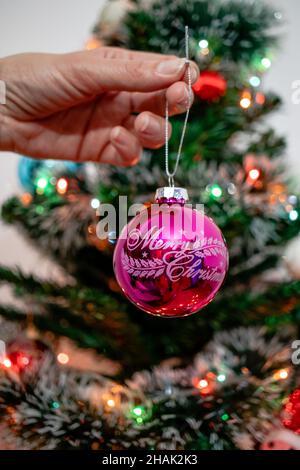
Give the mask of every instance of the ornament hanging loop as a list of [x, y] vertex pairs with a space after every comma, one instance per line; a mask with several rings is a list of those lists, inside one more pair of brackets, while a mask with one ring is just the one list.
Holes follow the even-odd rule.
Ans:
[[174, 178], [173, 176], [169, 176], [168, 179], [169, 188], [170, 187], [174, 187], [175, 185]]
[[188, 122], [189, 114], [192, 101], [192, 92], [191, 75], [189, 55], [189, 31], [188, 26], [185, 26], [185, 59], [186, 71], [185, 73], [187, 81], [188, 87], [188, 104], [183, 126], [182, 132], [180, 140], [175, 163], [173, 171], [170, 171], [169, 166], [169, 114], [168, 103], [166, 99], [165, 118], [165, 168], [166, 174], [168, 178], [168, 183], [170, 187], [175, 187], [174, 178], [178, 169], [180, 159], [182, 151], [183, 144]]

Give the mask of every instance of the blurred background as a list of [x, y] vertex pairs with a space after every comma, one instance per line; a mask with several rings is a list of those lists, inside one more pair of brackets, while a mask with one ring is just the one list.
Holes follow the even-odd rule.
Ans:
[[[0, 57], [17, 53], [33, 51], [60, 53], [81, 49], [90, 35], [92, 29], [105, 0], [42, 0], [0, 0]], [[282, 15], [282, 38], [277, 55], [269, 72], [265, 75], [264, 84], [265, 88], [273, 91], [282, 97], [284, 105], [281, 109], [269, 118], [279, 134], [286, 136], [288, 145], [287, 150], [287, 156], [291, 174], [300, 179], [300, 141], [299, 137], [300, 105], [292, 104], [292, 82], [300, 79], [299, 49], [300, 37], [299, 21], [300, 15], [300, 2], [296, 0], [277, 1], [273, 0], [267, 3], [273, 4]], [[60, 276], [59, 267], [54, 267], [51, 261], [42, 258], [41, 254], [31, 247], [13, 227], [5, 225], [0, 221], [0, 259], [1, 263], [12, 266], [17, 264], [27, 272], [36, 272], [42, 275]], [[11, 195], [21, 191], [17, 174], [18, 155], [2, 152], [0, 160], [0, 204]]]

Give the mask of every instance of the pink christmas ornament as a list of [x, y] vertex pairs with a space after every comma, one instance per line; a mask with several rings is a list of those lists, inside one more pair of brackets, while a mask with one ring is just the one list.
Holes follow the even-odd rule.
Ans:
[[228, 252], [222, 233], [212, 220], [201, 212], [185, 204], [187, 197], [187, 192], [182, 188], [169, 187], [157, 189], [156, 203], [144, 210], [131, 221], [123, 230], [117, 243], [114, 254], [114, 269], [117, 280], [127, 298], [141, 309], [153, 315], [165, 317], [177, 317], [186, 316], [197, 312], [211, 302], [223, 283], [228, 267]]

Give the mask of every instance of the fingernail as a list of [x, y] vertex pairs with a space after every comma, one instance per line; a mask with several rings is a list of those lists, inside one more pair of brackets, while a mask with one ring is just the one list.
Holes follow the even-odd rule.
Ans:
[[188, 89], [185, 87], [181, 97], [178, 102], [177, 105], [180, 109], [186, 110], [188, 107], [190, 103], [190, 98]]
[[167, 60], [159, 63], [156, 70], [157, 74], [163, 76], [167, 76], [178, 75], [180, 71], [184, 71], [185, 61], [184, 59], [177, 59], [175, 60]]
[[124, 144], [125, 142], [124, 134], [123, 133], [122, 128], [117, 126], [118, 127], [113, 128], [113, 129], [111, 132], [111, 140], [115, 142], [120, 144]]
[[152, 134], [159, 133], [161, 129], [159, 122], [154, 118], [146, 114], [141, 120], [140, 127], [140, 131], [145, 133]]
[[195, 66], [191, 66], [191, 81], [192, 83], [196, 82], [196, 81], [198, 78], [198, 73], [199, 75], [197, 68]]

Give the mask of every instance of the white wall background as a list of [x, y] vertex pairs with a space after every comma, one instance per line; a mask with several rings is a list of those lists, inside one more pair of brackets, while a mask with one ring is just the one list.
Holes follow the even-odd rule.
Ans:
[[[82, 48], [105, 0], [0, 0], [0, 57], [26, 51], [55, 52], [65, 52]], [[291, 104], [291, 85], [294, 80], [300, 80], [300, 56], [299, 52], [300, 36], [300, 0], [272, 0], [278, 9], [283, 12], [284, 28], [284, 35], [281, 49], [265, 81], [266, 89], [270, 88], [277, 92], [283, 97], [285, 104], [281, 112], [272, 118], [272, 122], [282, 134], [287, 135], [288, 141], [288, 160], [293, 174], [300, 180], [300, 105]], [[27, 244], [14, 228], [8, 227], [0, 222], [0, 264], [19, 265], [27, 271], [34, 271], [44, 275], [59, 273], [48, 260], [42, 259], [40, 254]], [[18, 156], [8, 153], [1, 153], [0, 158], [0, 204], [9, 196], [21, 191], [17, 178], [16, 172]]]

